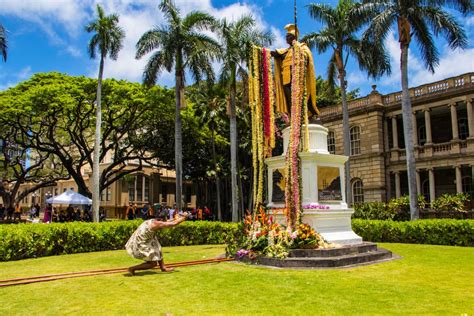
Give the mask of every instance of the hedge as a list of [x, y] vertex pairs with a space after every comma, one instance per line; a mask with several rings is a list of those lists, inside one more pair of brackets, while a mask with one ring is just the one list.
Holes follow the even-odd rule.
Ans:
[[[46, 256], [77, 253], [110, 250], [123, 249], [125, 244], [134, 231], [142, 221], [136, 220], [134, 221], [122, 221], [98, 223], [89, 223], [75, 222], [69, 223], [35, 224], [0, 225], [0, 261], [5, 261]], [[205, 221], [201, 222], [186, 222], [174, 228], [159, 230], [158, 235], [162, 246], [194, 245], [205, 244], [223, 244], [231, 236], [235, 235], [237, 228], [236, 224]]]
[[352, 219], [352, 227], [355, 233], [362, 237], [365, 241], [382, 242], [406, 243], [445, 245], [462, 246], [474, 246], [474, 220], [436, 219], [411, 221], [409, 222], [402, 222], [378, 220], [370, 220]]
[[[0, 225], [0, 261], [5, 261], [46, 256], [108, 250], [123, 249], [126, 242], [136, 228], [143, 221], [124, 221], [97, 223], [85, 223], [77, 222], [69, 223], [35, 224]], [[431, 220], [421, 220], [410, 222], [353, 219], [352, 224], [353, 230], [366, 241], [447, 245], [466, 246], [474, 246], [474, 220], [435, 219]], [[237, 241], [242, 237], [239, 224], [201, 221], [203, 222], [186, 222], [174, 228], [161, 230], [158, 233], [161, 244], [167, 246], [211, 244], [223, 244], [230, 241]]]

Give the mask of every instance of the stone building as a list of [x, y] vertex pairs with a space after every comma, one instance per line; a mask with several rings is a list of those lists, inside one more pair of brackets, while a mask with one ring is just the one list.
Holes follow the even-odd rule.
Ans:
[[[424, 195], [428, 202], [445, 193], [467, 192], [473, 196], [474, 154], [474, 123], [473, 110], [474, 88], [474, 73], [467, 73], [463, 75], [416, 87], [410, 89], [412, 108], [412, 121], [414, 126], [412, 138], [415, 146], [417, 184], [418, 192]], [[351, 153], [350, 157], [352, 194], [354, 202], [371, 201], [386, 201], [391, 198], [408, 194], [408, 190], [401, 104], [401, 91], [385, 95], [380, 94], [373, 85], [373, 90], [369, 95], [349, 102]], [[343, 154], [342, 109], [339, 105], [321, 109], [321, 118], [324, 126], [329, 129], [328, 143], [330, 153]]]

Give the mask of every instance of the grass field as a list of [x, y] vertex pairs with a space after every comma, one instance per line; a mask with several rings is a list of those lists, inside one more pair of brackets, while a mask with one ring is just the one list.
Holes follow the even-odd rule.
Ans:
[[[429, 314], [474, 315], [474, 248], [467, 248], [423, 245], [379, 244], [404, 257], [399, 260], [355, 268], [334, 270], [294, 270], [272, 269], [235, 263], [224, 263], [178, 268], [176, 272], [166, 274], [155, 271], [139, 272], [135, 278], [120, 274], [80, 278], [4, 288], [0, 288], [0, 315], [55, 315], [62, 314], [99, 315], [151, 314], [156, 315], [216, 315], [242, 314], [249, 315], [280, 315]], [[140, 261], [129, 258], [125, 251], [110, 251], [106, 252], [59, 256], [0, 263], [0, 279], [43, 274], [130, 266]], [[165, 261], [170, 262], [211, 258], [223, 253], [224, 246], [189, 246], [164, 248]]]

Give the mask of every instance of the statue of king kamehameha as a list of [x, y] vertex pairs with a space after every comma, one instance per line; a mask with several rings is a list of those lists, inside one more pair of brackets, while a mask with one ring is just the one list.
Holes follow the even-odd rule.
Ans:
[[295, 24], [289, 24], [284, 27], [287, 32], [286, 37], [286, 41], [291, 47], [278, 49], [270, 53], [274, 58], [274, 74], [276, 112], [291, 114], [291, 87], [292, 75], [293, 53], [296, 44], [304, 54], [305, 58], [305, 82], [308, 100], [308, 111], [312, 114], [311, 121], [315, 121], [319, 115], [319, 111], [316, 105], [316, 81], [312, 53], [306, 44], [297, 41], [299, 34], [299, 30]]

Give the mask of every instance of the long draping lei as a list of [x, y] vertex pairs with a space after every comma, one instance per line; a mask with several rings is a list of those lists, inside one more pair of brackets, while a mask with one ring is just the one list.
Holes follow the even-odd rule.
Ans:
[[[271, 152], [275, 145], [275, 118], [274, 111], [275, 105], [274, 86], [270, 53], [268, 49], [253, 46], [248, 64], [249, 75], [248, 80], [249, 102], [251, 113], [252, 139], [252, 153], [254, 202], [253, 206], [255, 213], [263, 201], [264, 167], [264, 158], [271, 156]], [[290, 136], [286, 157], [286, 167], [285, 178], [286, 182], [285, 197], [287, 225], [293, 229], [301, 222], [302, 203], [301, 198], [301, 168], [298, 154], [302, 138], [302, 146], [304, 151], [308, 150], [309, 141], [308, 124], [308, 116], [306, 104], [307, 100], [305, 64], [306, 60], [303, 51], [296, 43], [293, 47], [292, 74], [292, 82]], [[303, 121], [306, 127], [304, 133], [301, 133]]]
[[275, 144], [274, 112], [275, 100], [273, 94], [274, 89], [272, 77], [273, 79], [269, 49], [253, 46], [252, 50], [251, 59], [248, 64], [249, 72], [248, 88], [249, 92], [249, 102], [251, 111], [252, 139], [252, 155], [253, 173], [254, 211], [263, 203], [264, 176], [264, 159], [270, 156]]
[[[292, 46], [293, 51], [292, 58], [291, 102], [292, 104], [291, 109], [290, 134], [288, 148], [286, 154], [286, 184], [285, 197], [287, 225], [292, 228], [296, 227], [301, 220], [302, 205], [301, 200], [301, 164], [298, 153], [299, 153], [301, 135], [302, 121], [307, 122], [307, 108], [303, 105], [306, 103], [305, 66], [305, 61], [304, 54], [299, 45], [296, 44]], [[307, 142], [306, 137], [302, 144], [306, 147]]]

